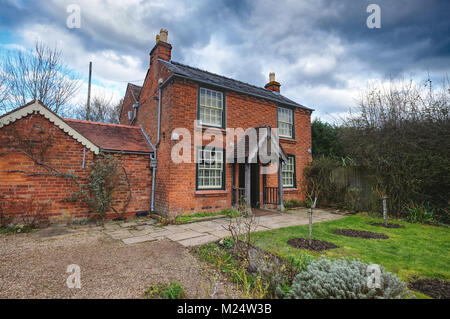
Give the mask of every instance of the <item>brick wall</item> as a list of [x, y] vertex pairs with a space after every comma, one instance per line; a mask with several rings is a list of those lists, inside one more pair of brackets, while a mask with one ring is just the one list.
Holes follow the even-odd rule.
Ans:
[[130, 125], [130, 122], [128, 116], [128, 112], [130, 111], [134, 112], [133, 107], [134, 102], [135, 104], [135, 99], [133, 95], [129, 86], [127, 86], [127, 88], [123, 101], [122, 110], [120, 116], [120, 124], [129, 125]]
[[[18, 146], [18, 142], [26, 138], [36, 145], [35, 150], [36, 156], [40, 156], [39, 151], [42, 140], [47, 140], [47, 136], [52, 135], [53, 142], [44, 155], [44, 162], [63, 173], [71, 171], [73, 175], [87, 177], [89, 164], [95, 159], [94, 153], [86, 149], [85, 156], [85, 169], [82, 168], [84, 147], [78, 142], [42, 116], [37, 114], [32, 114], [0, 129], [0, 171], [0, 194], [4, 202], [13, 203], [19, 201], [24, 202], [31, 199], [37, 202], [51, 202], [51, 207], [43, 213], [43, 218], [55, 220], [70, 216], [74, 218], [87, 217], [87, 205], [63, 201], [70, 196], [74, 187], [70, 180], [56, 176], [29, 176], [20, 172], [6, 172], [19, 170], [29, 173], [42, 173], [48, 170], [38, 165], [27, 156], [15, 150], [11, 150], [10, 146]], [[132, 193], [132, 199], [127, 211], [128, 216], [132, 215], [139, 211], [145, 211], [149, 210], [151, 183], [151, 173], [148, 156], [142, 155], [117, 154], [116, 156], [124, 166], [127, 171], [131, 183]], [[120, 211], [121, 205], [128, 195], [123, 189], [114, 196], [114, 206]], [[116, 217], [111, 210], [107, 217]], [[21, 214], [14, 210], [10, 213]], [[16, 134], [20, 134], [20, 138], [17, 138]]]
[[[225, 191], [196, 191], [196, 167], [194, 163], [173, 163], [171, 159], [171, 149], [178, 141], [171, 141], [171, 132], [176, 128], [188, 128], [193, 139], [194, 133], [194, 122], [197, 118], [198, 89], [199, 84], [192, 81], [176, 78], [163, 89], [162, 98], [161, 141], [158, 151], [158, 169], [156, 183], [156, 208], [158, 212], [170, 217], [182, 214], [200, 211], [217, 211], [231, 207], [231, 184], [232, 164], [226, 165]], [[226, 126], [236, 128], [240, 127], [244, 129], [264, 125], [277, 126], [277, 104], [272, 102], [228, 91], [226, 95]], [[281, 143], [285, 152], [296, 156], [297, 188], [293, 189], [285, 189], [285, 199], [296, 198], [302, 199], [303, 195], [301, 190], [302, 180], [302, 172], [305, 165], [311, 161], [311, 156], [307, 151], [311, 146], [310, 113], [297, 108], [294, 112], [295, 120], [295, 140], [281, 139]], [[147, 96], [146, 103], [141, 104], [138, 122], [143, 124], [152, 137], [152, 141], [156, 143], [157, 109], [157, 103], [144, 87], [142, 94]], [[278, 186], [278, 174], [268, 175], [267, 186]], [[261, 202], [263, 197], [262, 180], [261, 176], [260, 181], [260, 196]], [[195, 152], [192, 145], [191, 154], [193, 160]], [[236, 184], [238, 176], [238, 170], [236, 170]], [[204, 141], [205, 146], [210, 141]]]
[[[196, 191], [196, 167], [194, 163], [183, 163], [177, 164], [170, 161], [169, 168], [170, 174], [163, 176], [166, 178], [165, 185], [169, 192], [169, 212], [173, 215], [199, 211], [217, 211], [231, 207], [231, 200], [232, 164], [227, 164], [225, 170], [225, 191]], [[277, 128], [277, 103], [233, 92], [225, 91], [226, 101], [226, 127], [246, 129], [263, 125], [269, 125]], [[174, 83], [168, 87], [174, 97], [164, 112], [176, 115], [169, 120], [169, 127], [165, 138], [160, 141], [166, 146], [159, 156], [170, 159], [170, 152], [172, 148], [178, 141], [170, 141], [170, 133], [173, 129], [183, 127], [189, 129], [193, 139], [194, 133], [194, 122], [197, 118], [198, 90], [200, 84], [182, 79], [175, 79]], [[303, 169], [311, 160], [311, 156], [307, 151], [311, 146], [310, 113], [296, 107], [294, 111], [295, 140], [280, 139], [280, 143], [287, 154], [295, 155], [297, 187], [284, 190], [285, 199], [295, 198], [303, 199], [302, 186]], [[267, 175], [267, 186], [278, 186], [277, 174]], [[260, 176], [260, 200], [263, 200], [262, 176]], [[195, 153], [193, 145], [191, 149], [192, 161]], [[236, 169], [236, 186], [238, 183], [238, 169]], [[225, 133], [222, 148], [226, 148]], [[207, 145], [210, 141], [203, 141], [203, 145]]]

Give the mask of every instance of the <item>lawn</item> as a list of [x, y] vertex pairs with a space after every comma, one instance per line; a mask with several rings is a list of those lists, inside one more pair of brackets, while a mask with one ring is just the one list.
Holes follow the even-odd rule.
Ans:
[[228, 210], [223, 210], [219, 212], [199, 212], [191, 214], [181, 215], [176, 217], [175, 222], [177, 224], [181, 224], [195, 222], [205, 220], [205, 218], [219, 216], [235, 217], [237, 216], [237, 212], [233, 210], [230, 210], [226, 209]]
[[[340, 247], [319, 253], [315, 253], [291, 247], [286, 243], [288, 239], [299, 237], [308, 238], [308, 225], [298, 226], [255, 233], [253, 235], [254, 244], [266, 250], [282, 257], [301, 257], [305, 252], [314, 256], [324, 255], [331, 257], [347, 256], [382, 265], [389, 271], [395, 273], [402, 279], [408, 281], [415, 276], [422, 277], [438, 278], [450, 280], [450, 255], [450, 228], [407, 223], [396, 219], [395, 223], [402, 224], [405, 228], [386, 228], [369, 225], [370, 222], [381, 222], [381, 220], [359, 214], [352, 216], [337, 220], [313, 224], [313, 238], [333, 243]], [[387, 234], [390, 239], [362, 239], [333, 234], [333, 231], [340, 228], [348, 228]]]

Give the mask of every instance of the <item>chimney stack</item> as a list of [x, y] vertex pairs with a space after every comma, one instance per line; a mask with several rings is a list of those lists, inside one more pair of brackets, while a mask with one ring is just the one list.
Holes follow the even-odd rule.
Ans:
[[270, 72], [269, 77], [269, 81], [265, 86], [266, 89], [269, 90], [274, 91], [279, 93], [280, 92], [280, 88], [281, 84], [279, 82], [275, 81], [275, 74], [274, 72]]
[[161, 59], [166, 61], [170, 61], [171, 59], [171, 55], [172, 45], [167, 42], [168, 40], [168, 31], [165, 29], [161, 29], [159, 34], [157, 35], [156, 36], [156, 43], [150, 53], [150, 64], [155, 63], [153, 62], [157, 59]]

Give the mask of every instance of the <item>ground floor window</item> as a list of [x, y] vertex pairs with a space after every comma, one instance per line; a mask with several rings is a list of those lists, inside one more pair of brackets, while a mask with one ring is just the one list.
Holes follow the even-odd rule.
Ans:
[[215, 148], [203, 147], [197, 150], [197, 189], [224, 189], [224, 150]]
[[295, 187], [295, 156], [291, 155], [288, 155], [288, 161], [282, 164], [282, 175], [283, 187], [287, 188], [294, 187]]

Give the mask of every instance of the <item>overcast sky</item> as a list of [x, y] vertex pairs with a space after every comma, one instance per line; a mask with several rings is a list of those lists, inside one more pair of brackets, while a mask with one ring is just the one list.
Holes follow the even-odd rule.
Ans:
[[[0, 0], [0, 49], [29, 49], [37, 39], [63, 50], [65, 62], [86, 81], [89, 61], [93, 61], [94, 94], [106, 94], [117, 99], [124, 94], [127, 82], [142, 84], [149, 64], [149, 54], [160, 28], [168, 28], [173, 60], [260, 86], [267, 82], [269, 72], [275, 72], [283, 95], [316, 110], [315, 115], [329, 121], [347, 111], [368, 81], [382, 81], [402, 77], [425, 81], [428, 75], [437, 83], [450, 72], [450, 1], [390, 0], [366, 0], [240, 1], [210, 0], [188, 1], [166, 0], [162, 1], [142, 0], [113, 1], [80, 0], [63, 1], [59, 0], [27, 1]], [[369, 29], [365, 23], [369, 14], [365, 11], [370, 2], [381, 6], [381, 29]], [[69, 29], [66, 24], [68, 4], [79, 4], [81, 11], [81, 28]], [[85, 100], [86, 90], [85, 84], [76, 99]]]

